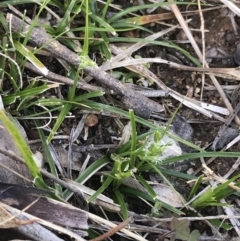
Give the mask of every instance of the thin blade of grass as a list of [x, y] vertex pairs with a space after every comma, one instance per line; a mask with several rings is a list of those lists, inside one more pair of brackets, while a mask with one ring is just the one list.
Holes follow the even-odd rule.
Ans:
[[[81, 184], [83, 184], [88, 180], [98, 171], [103, 167], [109, 164], [109, 157], [107, 156], [103, 156], [92, 164], [82, 173], [80, 175], [75, 181]], [[67, 198], [71, 195], [71, 191], [67, 190], [63, 192], [63, 195], [64, 199], [69, 199]]]
[[[215, 196], [217, 200], [219, 200], [223, 198], [225, 198], [232, 194], [236, 192], [236, 190], [232, 188], [231, 189], [228, 185], [233, 182], [240, 177], [240, 174], [237, 175], [234, 176], [234, 177], [219, 185], [214, 190], [214, 196]], [[234, 186], [238, 187], [240, 186], [240, 182], [236, 182], [238, 183], [234, 183]]]
[[48, 74], [48, 70], [41, 62], [41, 61], [36, 58], [24, 45], [19, 42], [15, 41], [14, 42], [14, 46], [17, 50], [18, 51], [30, 61], [37, 69], [43, 73], [43, 75], [47, 75]]
[[151, 195], [154, 201], [156, 199], [157, 195], [155, 191], [153, 189], [146, 181], [142, 176], [136, 175], [136, 179], [142, 184], [147, 191], [148, 191], [149, 195]]
[[50, 142], [57, 131], [62, 123], [64, 121], [65, 117], [68, 113], [72, 107], [72, 104], [70, 104], [66, 103], [60, 113], [58, 118], [49, 135], [47, 139], [47, 144], [50, 143]]
[[38, 95], [44, 92], [49, 89], [54, 88], [59, 86], [59, 84], [54, 84], [52, 85], [45, 85], [34, 87], [30, 89], [25, 89], [18, 92], [16, 92], [12, 94], [7, 95], [2, 97], [4, 103], [7, 104], [13, 98], [20, 98], [20, 99], [28, 97], [33, 98]]
[[117, 23], [113, 23], [112, 26], [115, 30], [117, 32], [122, 32], [134, 30], [136, 29], [141, 30], [147, 32], [151, 34], [153, 34], [153, 31], [152, 31], [145, 27], [134, 24], [121, 22], [115, 22]]
[[191, 206], [195, 208], [197, 208], [203, 205], [204, 207], [204, 202], [206, 205], [207, 200], [209, 204], [210, 200], [212, 201], [214, 200], [213, 195], [213, 189], [211, 186], [210, 188], [195, 200], [191, 203]]
[[[44, 134], [42, 129], [38, 128], [37, 128], [43, 147], [46, 157], [47, 160], [52, 174], [57, 177], [58, 177], [58, 173], [53, 159], [47, 144], [45, 135]], [[62, 197], [62, 188], [59, 184], [55, 183], [54, 184], [55, 190], [56, 190], [58, 194]], [[35, 120], [35, 123], [37, 127], [39, 127], [39, 123], [38, 120]]]
[[103, 40], [99, 45], [99, 49], [100, 53], [106, 57], [108, 61], [110, 58], [111, 60], [112, 55], [108, 45], [109, 45], [109, 38], [108, 38], [106, 33], [104, 32], [100, 32], [100, 35]]
[[74, 97], [73, 101], [75, 102], [79, 102], [92, 98], [100, 97], [104, 95], [105, 93], [101, 91], [96, 91], [92, 92], [84, 94]]
[[102, 194], [104, 190], [108, 188], [108, 186], [112, 183], [113, 179], [113, 177], [109, 175], [107, 178], [98, 190], [91, 196], [87, 199], [88, 204], [89, 203], [95, 199], [96, 199], [98, 195]]
[[41, 185], [44, 184], [41, 174], [38, 167], [36, 165], [31, 152], [26, 142], [22, 136], [18, 129], [14, 124], [14, 123], [5, 113], [1, 108], [0, 111], [0, 120], [1, 120], [11, 136], [12, 136], [13, 141], [19, 150], [29, 169], [36, 182], [36, 184], [40, 184], [40, 187], [45, 188], [47, 187]]
[[153, 164], [149, 162], [149, 163], [156, 172], [157, 173], [159, 174], [164, 181], [166, 183], [167, 183], [179, 198], [179, 200], [181, 200], [184, 205], [185, 201], [179, 193], [177, 192], [172, 184], [158, 168], [158, 167]]
[[121, 212], [123, 216], [123, 218], [124, 220], [128, 218], [128, 212], [126, 203], [122, 194], [118, 189], [115, 189], [113, 195], [114, 195], [117, 202], [120, 206], [121, 208]]
[[116, 21], [117, 20], [130, 13], [136, 12], [144, 9], [152, 8], [156, 7], [165, 6], [171, 5], [171, 3], [169, 3], [165, 2], [167, 3], [162, 3], [148, 4], [140, 5], [132, 7], [130, 7], [116, 14], [112, 17], [108, 19], [108, 22], [109, 24]]
[[211, 219], [213, 220], [208, 220], [210, 223], [220, 228], [222, 228], [226, 230], [232, 230], [233, 227], [230, 225], [229, 225], [225, 222], [224, 222], [221, 220]]
[[[176, 171], [163, 168], [159, 167], [161, 168], [159, 168], [162, 173], [168, 175], [181, 178], [182, 179], [190, 180], [198, 178], [195, 176], [184, 173]], [[144, 166], [140, 167], [143, 168], [144, 168]], [[145, 169], [140, 169], [142, 170], [139, 171], [143, 170]], [[150, 170], [148, 169], [146, 169], [146, 170]]]
[[131, 149], [130, 160], [130, 164], [131, 168], [134, 168], [135, 167], [136, 155], [135, 153], [137, 140], [137, 136], [136, 125], [135, 118], [133, 110], [129, 110], [130, 119], [131, 123], [131, 131], [132, 129], [131, 138]]
[[88, 0], [85, 0], [85, 27], [84, 42], [83, 47], [82, 56], [87, 56], [89, 52], [89, 39], [90, 35], [89, 30], [89, 7]]
[[70, 18], [70, 17], [72, 10], [74, 7], [76, 3], [76, 0], [72, 0], [68, 6], [67, 9], [64, 9], [64, 15], [61, 19], [61, 21], [58, 26], [56, 30], [57, 33], [60, 33], [67, 29], [69, 24]]
[[198, 190], [200, 185], [201, 185], [204, 175], [200, 175], [202, 176], [199, 176], [197, 180], [194, 184], [194, 186], [193, 186], [189, 195], [187, 201], [190, 201], [194, 196], [195, 194], [196, 196], [197, 190]]
[[103, 19], [97, 16], [98, 15], [91, 14], [90, 16], [92, 19], [98, 23], [99, 23], [99, 26], [101, 26], [105, 28], [106, 29], [108, 29], [111, 34], [115, 36], [116, 34], [116, 32], [114, 28], [108, 23]]
[[[119, 191], [122, 193], [125, 193], [131, 196], [134, 196], [139, 197], [145, 200], [147, 200], [151, 202], [155, 203], [155, 202], [151, 196], [146, 193], [139, 190], [133, 188], [127, 187], [123, 186], [125, 187], [120, 187]], [[170, 205], [159, 200], [158, 201], [162, 204], [162, 208], [163, 207], [171, 211], [171, 212], [175, 213], [179, 215], [185, 215], [184, 212], [181, 211], [175, 208]]]
[[[33, 0], [11, 0], [7, 1], [4, 1], [0, 3], [0, 7], [7, 7], [9, 5], [19, 5], [27, 3], [33, 3]], [[39, 3], [41, 3], [45, 1], [46, 0], [38, 0]]]

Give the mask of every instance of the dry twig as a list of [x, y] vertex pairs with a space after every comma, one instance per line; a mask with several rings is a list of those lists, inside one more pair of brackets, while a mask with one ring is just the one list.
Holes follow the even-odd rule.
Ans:
[[132, 218], [128, 218], [128, 219], [124, 221], [115, 227], [109, 230], [109, 231], [98, 237], [90, 240], [91, 241], [101, 241], [113, 235], [129, 224], [129, 223], [131, 219]]
[[[159, 112], [163, 111], [163, 107], [159, 104], [143, 96], [129, 88], [109, 74], [103, 71], [96, 66], [91, 67], [83, 67], [85, 73], [91, 76], [96, 80], [111, 89], [122, 97], [122, 101], [129, 109], [133, 109], [136, 114], [144, 118], [148, 119], [153, 112]], [[81, 57], [64, 46], [57, 41], [52, 39], [43, 29], [34, 28], [31, 33], [29, 40], [37, 46], [42, 48], [42, 46], [50, 52], [55, 56], [59, 58], [63, 59], [77, 67], [79, 67], [82, 62]], [[25, 36], [29, 32], [30, 26], [29, 24], [24, 22], [19, 18], [11, 14], [7, 14], [7, 20], [10, 26], [9, 27], [13, 32], [20, 33]]]

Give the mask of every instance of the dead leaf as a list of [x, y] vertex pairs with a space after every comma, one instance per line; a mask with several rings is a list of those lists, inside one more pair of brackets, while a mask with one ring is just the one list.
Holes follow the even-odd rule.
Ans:
[[153, 189], [157, 195], [157, 199], [166, 203], [169, 203], [171, 206], [176, 207], [183, 207], [185, 202], [184, 198], [181, 195], [181, 194], [176, 191], [175, 191], [170, 187], [164, 184], [157, 184], [152, 186]]

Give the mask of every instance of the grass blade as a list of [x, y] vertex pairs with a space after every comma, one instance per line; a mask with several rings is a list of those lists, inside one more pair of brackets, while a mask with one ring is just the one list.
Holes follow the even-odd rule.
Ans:
[[122, 194], [117, 188], [115, 191], [114, 189], [114, 193], [115, 199], [116, 199], [118, 204], [119, 204], [121, 208], [121, 212], [123, 216], [123, 218], [125, 221], [128, 217], [128, 212], [126, 204]]
[[37, 183], [41, 185], [43, 183], [44, 183], [40, 172], [39, 169], [35, 163], [31, 152], [26, 142], [22, 136], [18, 129], [15, 125], [13, 120], [8, 117], [2, 109], [0, 109], [0, 120], [1, 120], [11, 136], [12, 136], [13, 141], [19, 150], [29, 169], [36, 182]]
[[46, 75], [48, 74], [48, 70], [41, 62], [41, 61], [36, 58], [25, 46], [20, 43], [16, 41], [14, 41], [14, 47], [24, 56], [40, 71], [42, 71], [40, 72], [44, 74], [42, 75]]
[[95, 199], [95, 197], [96, 199], [98, 195], [102, 194], [105, 189], [112, 183], [113, 179], [113, 177], [109, 175], [107, 178], [98, 190], [91, 196], [87, 199], [88, 204], [89, 203]]

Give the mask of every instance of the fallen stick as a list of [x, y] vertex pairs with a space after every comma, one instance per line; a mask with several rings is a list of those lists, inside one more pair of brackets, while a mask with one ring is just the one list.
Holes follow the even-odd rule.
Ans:
[[[86, 74], [91, 76], [105, 86], [109, 88], [121, 96], [121, 100], [125, 105], [129, 109], [133, 109], [136, 115], [148, 119], [153, 112], [159, 112], [163, 111], [163, 107], [159, 104], [138, 93], [122, 83], [115, 78], [109, 74], [103, 71], [97, 66], [91, 67], [83, 67], [83, 69]], [[46, 49], [56, 57], [63, 59], [77, 67], [82, 63], [81, 57], [60, 43], [56, 40], [55, 40], [42, 29], [40, 28], [33, 28], [29, 38], [30, 42], [39, 47], [45, 46], [43, 47]], [[9, 25], [9, 29], [24, 36], [30, 31], [30, 24], [26, 23], [21, 19], [9, 13], [8, 13], [6, 18]]]

